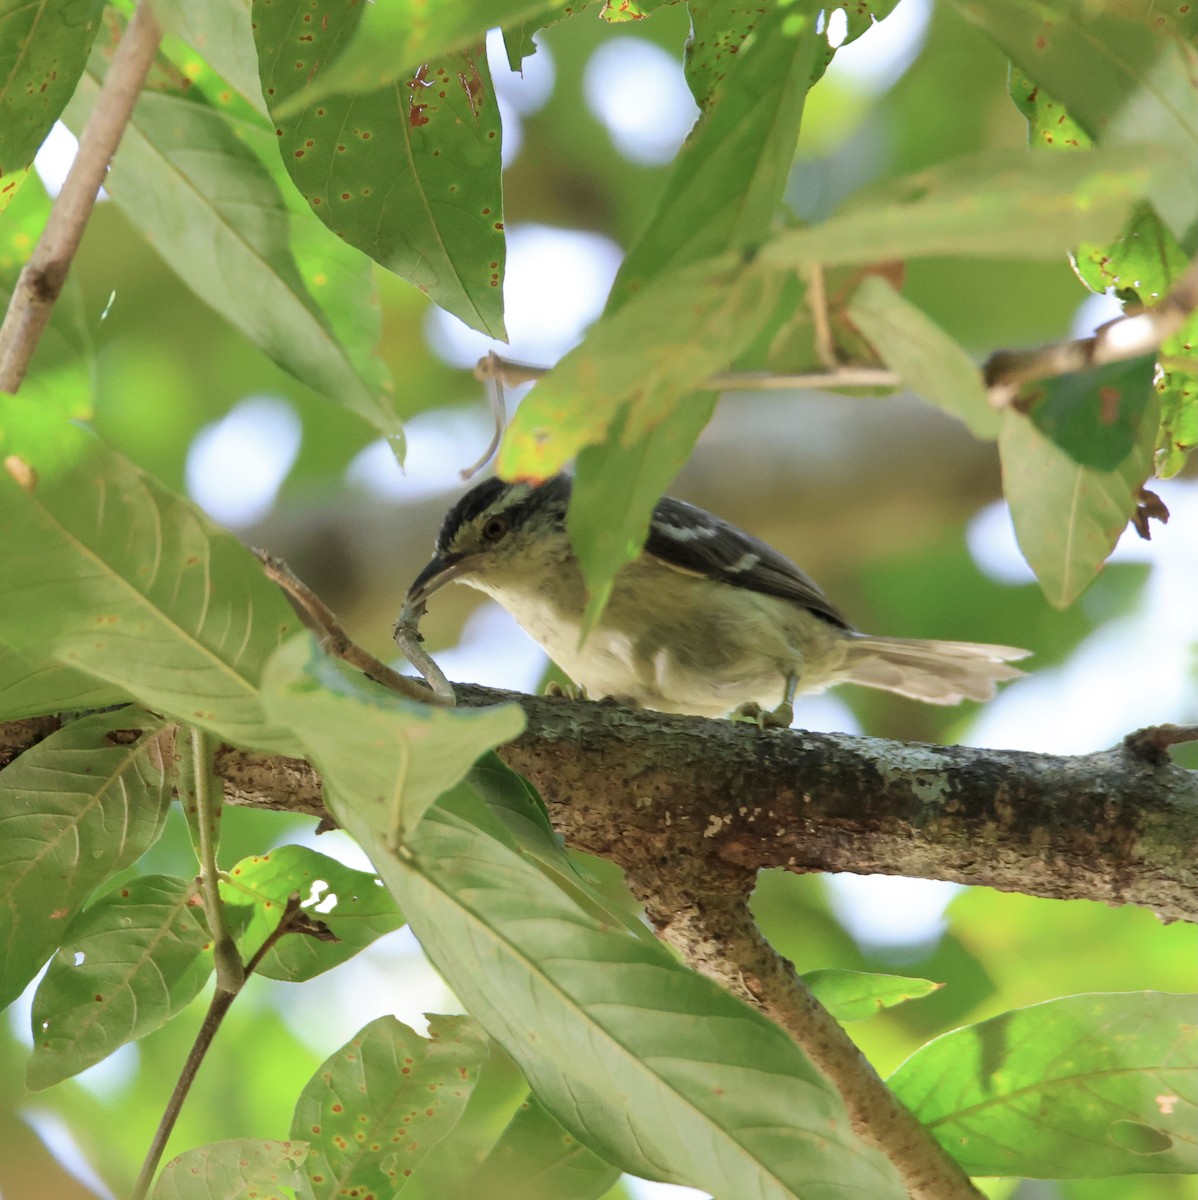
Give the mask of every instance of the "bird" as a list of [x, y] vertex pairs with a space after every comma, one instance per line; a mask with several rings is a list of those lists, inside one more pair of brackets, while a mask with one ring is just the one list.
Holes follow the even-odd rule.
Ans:
[[606, 606], [585, 639], [581, 636], [588, 592], [565, 525], [573, 478], [564, 472], [536, 484], [489, 478], [473, 486], [448, 510], [436, 539], [433, 556], [409, 587], [403, 612], [419, 617], [429, 597], [451, 581], [467, 584], [496, 600], [578, 686], [577, 695], [670, 713], [749, 719], [768, 729], [792, 725], [794, 696], [848, 682], [938, 705], [991, 699], [999, 683], [1025, 674], [1010, 664], [1031, 652], [1006, 645], [872, 636], [857, 631], [805, 572], [769, 545], [708, 511], [667, 495], [654, 507], [644, 548], [616, 574]]

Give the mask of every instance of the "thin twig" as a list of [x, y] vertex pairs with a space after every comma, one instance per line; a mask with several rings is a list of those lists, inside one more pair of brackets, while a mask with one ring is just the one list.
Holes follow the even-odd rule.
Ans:
[[818, 360], [828, 373], [838, 373], [841, 365], [838, 359], [829, 313], [824, 270], [822, 264], [814, 263], [810, 266], [806, 299], [813, 319], [815, 348]]
[[1007, 407], [1016, 399], [1023, 383], [1078, 372], [1093, 367], [1156, 353], [1164, 341], [1178, 332], [1198, 307], [1198, 261], [1196, 257], [1162, 300], [1151, 308], [1115, 319], [1103, 325], [1091, 337], [1060, 341], [1028, 351], [1000, 350], [991, 355], [984, 366], [983, 373], [992, 404], [997, 408]]
[[203, 1022], [163, 1113], [131, 1194], [131, 1200], [144, 1200], [190, 1088], [224, 1018], [249, 977], [267, 953], [285, 933], [290, 932], [300, 911], [301, 897], [294, 892], [288, 899], [279, 922], [242, 970], [240, 983], [232, 990], [226, 990], [218, 983]]
[[457, 704], [453, 688], [438, 665], [423, 648], [423, 637], [419, 632], [418, 625], [425, 612], [425, 604], [422, 600], [418, 605], [411, 606], [406, 602], [393, 628], [393, 635], [398, 647], [422, 676], [440, 702], [450, 706]]
[[111, 160], [117, 148], [156, 53], [162, 35], [148, 0], [141, 0], [122, 36], [93, 109], [83, 130], [77, 154], [32, 255], [21, 272], [0, 332], [0, 392], [17, 392], [65, 282]]
[[506, 424], [506, 401], [503, 375], [498, 368], [499, 356], [493, 350], [480, 361], [475, 370], [476, 377], [484, 382], [490, 402], [494, 426], [492, 438], [485, 451], [474, 464], [459, 471], [461, 480], [469, 480], [489, 462], [498, 449]]
[[[427, 704], [444, 706], [453, 704], [451, 689], [448, 697], [433, 690], [418, 680], [405, 676], [371, 654], [352, 640], [323, 600], [296, 576], [286, 563], [262, 549], [254, 548], [253, 552], [263, 564], [265, 574], [284, 591], [297, 614], [308, 628], [317, 635], [325, 652], [346, 662], [357, 670], [408, 699]], [[417, 669], [423, 671], [423, 664], [407, 654]], [[420, 651], [420, 658], [429, 661], [427, 656]]]
[[1169, 746], [1183, 744], [1198, 741], [1198, 725], [1180, 725], [1168, 723], [1141, 729], [1127, 735], [1123, 741], [1123, 748], [1140, 757], [1161, 758]]

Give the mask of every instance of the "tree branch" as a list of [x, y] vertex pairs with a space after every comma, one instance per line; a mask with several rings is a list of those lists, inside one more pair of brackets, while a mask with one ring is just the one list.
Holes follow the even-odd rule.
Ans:
[[18, 279], [0, 333], [0, 392], [17, 393], [64, 284], [96, 199], [157, 50], [162, 34], [147, 0], [141, 1], [123, 34], [94, 107], [80, 138], [78, 152], [35, 248]]

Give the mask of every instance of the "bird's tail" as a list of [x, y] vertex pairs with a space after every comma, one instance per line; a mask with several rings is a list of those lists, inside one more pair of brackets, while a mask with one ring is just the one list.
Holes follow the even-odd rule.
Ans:
[[932, 704], [953, 705], [966, 698], [979, 701], [989, 700], [995, 693], [997, 683], [1022, 676], [1024, 672], [1008, 663], [1029, 656], [1030, 651], [1009, 646], [935, 640], [906, 639], [857, 635], [848, 644], [843, 680], [896, 693]]

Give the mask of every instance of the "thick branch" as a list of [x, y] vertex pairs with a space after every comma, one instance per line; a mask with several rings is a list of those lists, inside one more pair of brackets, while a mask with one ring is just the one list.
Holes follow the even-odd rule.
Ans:
[[147, 0], [141, 0], [122, 37], [91, 114], [80, 137], [78, 152], [37, 244], [20, 275], [0, 332], [0, 392], [17, 392], [65, 282], [97, 196], [157, 50], [162, 35]]
[[[1198, 920], [1198, 773], [1175, 766], [1153, 738], [1141, 734], [1113, 750], [1073, 757], [904, 743], [871, 738], [761, 730], [727, 721], [667, 716], [601, 704], [537, 698], [458, 685], [460, 703], [520, 702], [528, 717], [528, 730], [499, 754], [539, 788], [567, 842], [641, 874], [651, 869], [672, 880], [688, 870], [696, 882], [725, 866], [887, 874], [935, 878], [1053, 898], [1078, 898], [1148, 907], [1166, 919]], [[304, 762], [222, 747], [215, 762], [230, 802], [324, 815], [319, 775]], [[40, 721], [0, 724], [0, 745], [18, 749], [47, 735], [53, 724]]]

